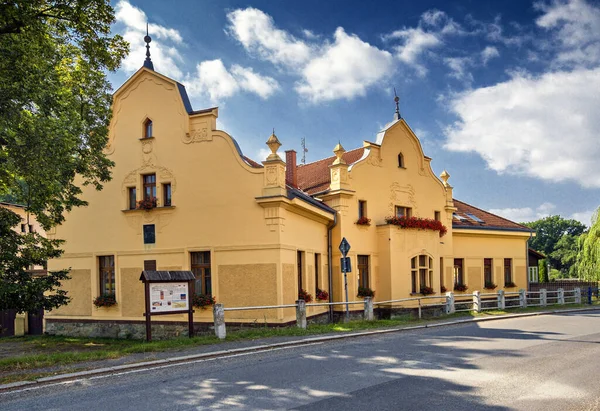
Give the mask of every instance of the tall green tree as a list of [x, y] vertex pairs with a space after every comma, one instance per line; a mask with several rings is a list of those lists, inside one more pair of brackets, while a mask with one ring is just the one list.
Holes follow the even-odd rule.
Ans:
[[580, 236], [578, 241], [580, 249], [577, 261], [577, 270], [582, 279], [600, 281], [600, 216], [599, 218], [600, 208], [595, 211], [592, 221], [592, 225], [589, 231]]
[[[102, 153], [107, 141], [111, 101], [111, 89], [105, 74], [117, 69], [128, 50], [128, 44], [118, 35], [111, 35], [110, 26], [114, 19], [114, 11], [107, 0], [5, 0], [0, 5], [0, 197], [10, 196], [12, 200], [24, 205], [37, 219], [46, 230], [63, 221], [65, 212], [75, 207], [87, 204], [80, 197], [82, 185], [93, 185], [97, 190], [110, 179], [111, 161]], [[23, 274], [24, 263], [13, 264], [5, 252], [0, 254], [0, 287], [14, 287], [17, 283], [22, 290], [28, 289]], [[33, 255], [26, 252], [32, 247], [38, 247], [36, 257], [55, 258], [59, 243], [42, 241], [38, 236], [34, 236], [21, 245], [19, 258], [27, 256], [33, 261]], [[2, 213], [3, 224], [18, 221]], [[9, 231], [3, 230], [0, 234], [7, 236]]]

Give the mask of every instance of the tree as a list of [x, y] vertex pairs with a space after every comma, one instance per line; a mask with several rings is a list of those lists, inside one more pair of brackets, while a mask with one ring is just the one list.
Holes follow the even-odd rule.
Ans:
[[579, 236], [564, 234], [555, 245], [554, 250], [550, 255], [551, 259], [559, 262], [559, 266], [554, 268], [560, 269], [563, 278], [572, 277], [577, 277], [577, 259], [579, 251], [579, 244], [578, 242]]
[[[110, 26], [114, 19], [114, 11], [107, 0], [9, 0], [0, 3], [0, 196], [24, 205], [46, 230], [63, 221], [65, 212], [87, 203], [80, 198], [82, 185], [93, 185], [97, 190], [110, 179], [110, 169], [113, 164], [103, 152], [108, 136], [108, 125], [110, 120], [111, 90], [105, 72], [116, 70], [128, 50], [128, 45], [119, 35], [110, 35]], [[60, 243], [27, 235], [17, 248], [2, 249], [0, 256], [0, 294], [14, 296], [13, 287], [19, 287], [20, 298], [35, 294], [39, 299], [38, 289], [29, 289], [30, 284], [23, 279], [24, 258], [29, 258], [32, 263], [40, 254], [48, 258], [56, 257]], [[14, 237], [4, 225], [19, 222], [4, 211], [2, 215], [2, 239], [4, 243]], [[47, 286], [65, 277], [49, 275]], [[65, 303], [64, 299], [45, 300]]]
[[600, 217], [599, 219], [600, 208], [598, 208], [595, 213], [592, 220], [592, 225], [589, 231], [581, 236], [578, 241], [580, 249], [577, 261], [577, 267], [580, 277], [587, 280], [592, 280], [596, 281], [600, 280]]
[[[576, 244], [576, 238], [582, 234], [586, 229], [585, 225], [578, 221], [573, 219], [565, 219], [557, 215], [551, 216], [532, 222], [523, 224], [535, 230], [536, 234], [530, 241], [529, 246], [537, 251], [546, 255], [552, 267], [565, 273], [570, 271], [574, 261], [572, 257], [572, 251], [573, 244]], [[570, 236], [559, 244], [559, 242], [563, 236]]]

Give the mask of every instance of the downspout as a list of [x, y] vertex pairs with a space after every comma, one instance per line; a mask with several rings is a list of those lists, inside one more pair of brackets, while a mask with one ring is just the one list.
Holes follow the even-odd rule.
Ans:
[[[529, 280], [530, 274], [529, 275], [530, 270], [530, 267], [529, 262], [530, 264], [529, 257], [529, 242], [532, 238], [533, 234], [533, 231], [530, 231], [530, 237], [526, 242], [526, 265], [527, 291], [530, 291], [530, 278]], [[539, 272], [538, 274], [538, 283], [539, 281]]]
[[[328, 226], [327, 239], [328, 237], [328, 282], [329, 302], [332, 303], [333, 301], [332, 271], [332, 230], [336, 227], [337, 223], [337, 210], [334, 214], [334, 219], [332, 224]], [[330, 322], [333, 322], [333, 305], [329, 305], [329, 318]]]

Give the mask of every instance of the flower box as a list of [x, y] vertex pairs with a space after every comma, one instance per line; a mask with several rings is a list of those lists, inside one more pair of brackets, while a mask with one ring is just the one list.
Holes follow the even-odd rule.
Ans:
[[514, 282], [510, 281], [512, 282], [509, 282], [505, 283], [505, 288], [513, 288], [517, 286]]
[[497, 288], [497, 285], [494, 283], [485, 283], [484, 288], [490, 290], [492, 290]]
[[454, 291], [463, 292], [468, 290], [468, 286], [465, 284], [455, 284], [454, 287]]
[[433, 288], [425, 286], [424, 286], [420, 288], [420, 293], [425, 296], [426, 295], [430, 295], [435, 293], [433, 289]]
[[324, 301], [329, 299], [329, 295], [327, 291], [317, 288], [316, 293], [316, 299], [320, 301]]
[[363, 297], [361, 298], [368, 297], [374, 297], [375, 291], [368, 287], [359, 287], [358, 290], [357, 297]]
[[362, 217], [358, 219], [355, 224], [357, 225], [370, 226], [371, 219], [370, 219], [366, 217]]
[[442, 285], [440, 288], [440, 292], [442, 293], [446, 293], [447, 292], [447, 288], [446, 287]]
[[94, 306], [99, 307], [97, 308], [104, 307], [111, 307], [117, 304], [116, 298], [115, 294], [104, 294], [95, 298], [93, 302]]
[[199, 308], [201, 309], [205, 309], [209, 306], [214, 305], [216, 302], [215, 297], [209, 294], [197, 294], [192, 297], [192, 303], [193, 307]]
[[299, 300], [303, 300], [306, 302], [304, 303], [309, 303], [313, 301], [313, 299], [312, 295], [303, 289], [302, 288], [298, 294], [298, 298]]
[[151, 198], [146, 198], [137, 202], [137, 204], [136, 208], [139, 209], [146, 210], [150, 210], [157, 207], [158, 203], [158, 202], [157, 198], [153, 197]]
[[395, 225], [402, 228], [412, 228], [424, 230], [433, 230], [439, 232], [440, 237], [444, 236], [447, 232], [447, 228], [439, 221], [432, 219], [423, 218], [415, 217], [400, 217], [393, 216], [385, 218], [386, 223], [390, 224]]

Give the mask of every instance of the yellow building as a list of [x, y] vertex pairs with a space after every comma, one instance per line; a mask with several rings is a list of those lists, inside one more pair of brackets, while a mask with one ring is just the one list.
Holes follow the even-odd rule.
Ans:
[[[349, 151], [337, 144], [333, 157], [298, 167], [294, 151], [286, 151], [286, 162], [276, 152], [282, 144], [274, 133], [266, 140], [271, 152], [260, 164], [243, 155], [234, 138], [217, 128], [218, 108], [194, 111], [181, 84], [156, 72], [147, 61], [114, 95], [107, 154], [114, 161], [113, 178], [101, 192], [85, 186], [83, 195], [89, 206], [72, 210], [52, 235], [66, 240], [63, 258], [51, 262], [51, 269], [71, 268], [71, 279], [63, 283], [73, 301], [46, 316], [49, 333], [136, 336], [143, 329], [144, 289], [139, 279], [142, 270], [192, 270], [196, 276], [196, 293], [211, 294], [226, 307], [292, 304], [302, 288], [314, 297], [318, 288], [329, 292], [331, 301], [343, 301], [344, 288], [338, 246], [343, 236], [351, 243], [352, 272], [347, 275], [350, 300], [362, 300], [357, 295], [360, 286], [375, 290], [375, 301], [404, 298], [425, 290], [439, 295], [465, 284], [469, 291], [482, 290], [486, 282], [514, 290], [526, 287], [526, 245], [531, 233], [527, 228], [453, 199], [447, 172], [436, 178], [418, 139], [397, 110], [394, 120], [361, 148]], [[226, 312], [226, 320], [241, 323], [285, 323], [296, 320], [294, 309]], [[115, 294], [117, 305], [110, 307], [95, 307], [93, 300], [103, 294]], [[184, 315], [163, 316], [161, 322], [175, 326], [185, 322]], [[196, 310], [195, 322], [212, 322], [211, 310]], [[309, 316], [327, 313], [326, 307], [309, 307]], [[395, 215], [395, 223], [421, 226], [408, 229], [388, 222]]]

